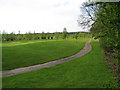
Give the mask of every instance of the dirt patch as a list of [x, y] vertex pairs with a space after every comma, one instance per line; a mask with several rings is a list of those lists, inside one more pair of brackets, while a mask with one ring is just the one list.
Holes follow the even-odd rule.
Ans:
[[117, 71], [113, 73], [113, 76], [116, 77], [120, 77], [120, 71]]
[[109, 69], [116, 70], [120, 69], [119, 68], [119, 66], [115, 64], [111, 64], [113, 65], [110, 65]]
[[108, 63], [113, 63], [118, 61], [116, 59], [109, 56], [104, 56], [105, 61]]
[[[104, 58], [106, 63], [107, 63], [111, 64], [107, 67], [113, 71], [113, 74], [112, 72], [113, 76], [114, 77], [120, 77], [120, 67], [117, 62], [118, 62], [117, 59], [114, 58], [110, 56], [105, 56]], [[119, 80], [119, 79], [118, 78], [118, 80]]]
[[99, 42], [99, 39], [94, 40], [98, 42]]
[[[120, 66], [118, 64], [118, 60], [108, 55], [107, 55], [105, 56], [104, 57], [105, 62], [109, 64], [108, 68], [112, 71], [112, 76], [116, 78], [114, 78], [115, 82], [113, 83], [110, 82], [110, 83], [106, 86], [111, 87], [109, 86], [114, 87], [114, 84], [116, 89], [116, 85], [118, 87], [120, 86], [118, 85], [120, 80], [119, 76], [120, 78]], [[107, 53], [108, 53], [108, 52], [107, 51]]]

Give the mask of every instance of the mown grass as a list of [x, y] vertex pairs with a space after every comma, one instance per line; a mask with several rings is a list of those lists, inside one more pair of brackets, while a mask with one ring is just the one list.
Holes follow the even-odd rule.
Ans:
[[51, 40], [29, 41], [25, 42], [27, 41], [15, 42], [3, 43], [2, 51], [3, 49], [2, 56], [2, 60], [3, 68], [1, 69], [6, 70], [22, 67], [29, 66], [43, 63], [54, 60], [65, 57], [72, 55], [76, 53], [81, 50], [84, 46], [86, 42], [89, 39], [82, 39], [82, 38], [79, 40]]
[[70, 61], [65, 63], [61, 64], [51, 67], [38, 70], [24, 73], [22, 74], [6, 77], [3, 78], [3, 88], [102, 88], [104, 84], [106, 84], [110, 82], [108, 81], [113, 81], [112, 75], [111, 74], [109, 70], [108, 70], [106, 65], [103, 59], [103, 51], [102, 51], [98, 42], [93, 41], [91, 44], [92, 46], [92, 51], [86, 55]]

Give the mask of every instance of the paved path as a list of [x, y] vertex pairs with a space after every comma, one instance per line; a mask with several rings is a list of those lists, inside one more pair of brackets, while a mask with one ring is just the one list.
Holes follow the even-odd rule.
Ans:
[[53, 61], [48, 62], [43, 64], [39, 64], [37, 65], [31, 66], [20, 68], [15, 69], [6, 71], [0, 71], [0, 77], [12, 76], [13, 75], [22, 73], [35, 70], [40, 69], [47, 67], [53, 66], [59, 64], [66, 62], [79, 57], [84, 55], [91, 51], [92, 48], [90, 44], [91, 40], [89, 40], [86, 44], [85, 46], [81, 51], [74, 55], [64, 58]]

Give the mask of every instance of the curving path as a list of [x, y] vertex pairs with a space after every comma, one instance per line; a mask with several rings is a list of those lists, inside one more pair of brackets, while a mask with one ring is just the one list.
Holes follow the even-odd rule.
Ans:
[[81, 51], [74, 55], [64, 58], [53, 61], [48, 62], [43, 64], [39, 64], [37, 65], [31, 66], [20, 68], [15, 69], [6, 71], [0, 71], [0, 77], [12, 76], [13, 75], [22, 73], [35, 70], [40, 69], [47, 67], [53, 66], [59, 64], [66, 62], [79, 57], [84, 55], [91, 51], [92, 48], [90, 44], [91, 40], [89, 40], [86, 44], [85, 46]]

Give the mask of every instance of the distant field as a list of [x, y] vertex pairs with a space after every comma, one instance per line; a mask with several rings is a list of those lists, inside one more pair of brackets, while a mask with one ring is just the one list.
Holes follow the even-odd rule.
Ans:
[[86, 42], [89, 39], [82, 39], [82, 38], [79, 40], [39, 40], [23, 41], [17, 41], [7, 42], [3, 42], [2, 51], [3, 49], [2, 56], [2, 60], [3, 68], [1, 69], [6, 70], [22, 67], [29, 66], [43, 63], [54, 60], [65, 57], [72, 55], [76, 53], [81, 50], [84, 46]]
[[17, 75], [8, 77], [4, 77], [3, 80], [3, 88], [100, 88], [105, 87], [102, 85], [109, 85], [110, 82], [113, 82], [113, 78], [112, 75], [109, 70], [108, 70], [106, 65], [104, 61], [103, 60], [103, 52], [100, 48], [100, 46], [98, 42], [93, 41], [91, 44], [93, 49], [92, 50], [91, 52], [86, 55], [68, 62], [54, 66], [49, 68], [45, 68], [40, 70], [33, 71], [22, 74]]

